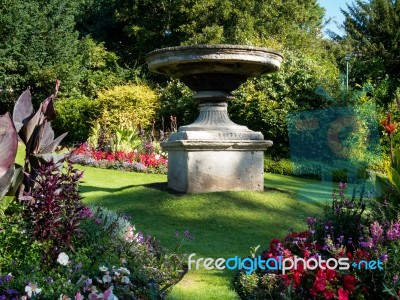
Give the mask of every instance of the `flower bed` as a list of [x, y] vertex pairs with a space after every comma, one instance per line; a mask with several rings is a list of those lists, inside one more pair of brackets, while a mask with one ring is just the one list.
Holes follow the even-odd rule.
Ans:
[[74, 163], [96, 167], [142, 172], [157, 173], [166, 174], [168, 162], [167, 158], [162, 155], [154, 153], [140, 153], [139, 151], [126, 153], [122, 151], [116, 152], [115, 153], [98, 150], [96, 150], [85, 143], [71, 151], [69, 159]]
[[[290, 231], [284, 239], [273, 239], [269, 245], [269, 249], [263, 251], [259, 258], [270, 263], [268, 268], [258, 269], [254, 272], [248, 272], [245, 267], [238, 275], [235, 285], [238, 292], [242, 299], [338, 299], [342, 300], [353, 299], [400, 299], [400, 270], [399, 266], [400, 258], [398, 254], [400, 250], [400, 218], [388, 219], [382, 216], [377, 221], [377, 214], [374, 220], [371, 214], [366, 211], [366, 202], [361, 195], [357, 201], [353, 193], [352, 200], [345, 196], [346, 184], [339, 183], [339, 193], [333, 193], [332, 205], [326, 207], [324, 216], [316, 218], [309, 217], [307, 220], [308, 230], [301, 232]], [[276, 263], [280, 260], [286, 260], [287, 268], [284, 273]], [[384, 205], [380, 205], [377, 210], [382, 212], [386, 209]]]
[[[153, 238], [136, 231], [135, 227], [131, 224], [128, 217], [119, 215], [102, 207], [90, 207], [82, 205], [77, 189], [77, 184], [81, 174], [70, 166], [61, 172], [53, 162], [39, 166], [37, 180], [38, 187], [24, 197], [24, 204], [13, 203], [4, 214], [0, 214], [0, 300], [13, 299], [17, 300], [36, 299], [60, 300], [79, 299], [115, 300], [120, 299], [162, 299], [170, 287], [180, 279], [185, 269], [183, 257], [176, 252], [165, 249]], [[190, 238], [186, 238], [178, 243], [179, 247]]]
[[[53, 102], [58, 90], [59, 84], [57, 81], [54, 94], [41, 103], [40, 108], [35, 112], [28, 89], [17, 100], [12, 118], [8, 113], [0, 117], [0, 222], [0, 300], [44, 300], [92, 299], [101, 300], [136, 299], [162, 299], [170, 287], [178, 281], [183, 274], [184, 266], [183, 257], [176, 252], [166, 250], [153, 238], [137, 232], [127, 217], [121, 216], [100, 207], [95, 208], [84, 205], [78, 189], [83, 173], [74, 168], [71, 161], [67, 161], [65, 156], [52, 154], [66, 134], [55, 138], [50, 122], [56, 115]], [[118, 152], [113, 154], [94, 151], [86, 146], [81, 146], [71, 155], [72, 159], [80, 156], [100, 162], [127, 164], [134, 166], [138, 164], [149, 170], [161, 171], [167, 160], [157, 156]], [[15, 163], [19, 139], [25, 144], [26, 154], [23, 167]], [[189, 238], [180, 241], [176, 250]]]

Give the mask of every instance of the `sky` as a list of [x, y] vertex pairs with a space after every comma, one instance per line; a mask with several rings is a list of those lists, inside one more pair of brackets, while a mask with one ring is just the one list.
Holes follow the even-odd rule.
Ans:
[[326, 12], [325, 13], [325, 19], [330, 18], [328, 17], [332, 18], [332, 20], [329, 25], [327, 25], [325, 29], [327, 29], [331, 30], [336, 33], [340, 34], [344, 33], [340, 31], [340, 29], [336, 26], [335, 22], [339, 23], [337, 24], [342, 24], [344, 20], [343, 14], [341, 13], [340, 8], [347, 10], [346, 2], [347, 3], [351, 4], [352, 0], [318, 0], [318, 2], [321, 6], [325, 8]]

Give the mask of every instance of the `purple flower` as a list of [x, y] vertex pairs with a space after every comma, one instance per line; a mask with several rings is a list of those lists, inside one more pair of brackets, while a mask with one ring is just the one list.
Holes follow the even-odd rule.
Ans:
[[86, 208], [83, 208], [81, 212], [81, 216], [83, 219], [86, 218], [93, 218], [93, 214], [90, 208], [88, 207], [84, 207]]
[[376, 244], [381, 241], [383, 240], [383, 231], [382, 226], [378, 223], [380, 222], [376, 221], [375, 222], [371, 224], [370, 229], [371, 234], [372, 238], [374, 244]]
[[387, 229], [386, 235], [388, 240], [395, 240], [400, 239], [400, 224], [399, 222], [395, 222], [397, 223], [392, 224], [388, 230]]
[[143, 244], [145, 240], [143, 234], [140, 232], [139, 231], [136, 235], [135, 240], [137, 243], [142, 244]]
[[380, 261], [385, 262], [388, 260], [388, 256], [385, 252], [384, 254], [382, 254], [379, 258]]
[[189, 231], [187, 229], [184, 233], [184, 237], [189, 240], [194, 240], [194, 237], [190, 235]]
[[53, 279], [51, 277], [47, 277], [46, 279], [46, 283], [48, 284], [53, 283]]
[[307, 224], [310, 226], [314, 225], [316, 222], [316, 218], [308, 217], [307, 220]]

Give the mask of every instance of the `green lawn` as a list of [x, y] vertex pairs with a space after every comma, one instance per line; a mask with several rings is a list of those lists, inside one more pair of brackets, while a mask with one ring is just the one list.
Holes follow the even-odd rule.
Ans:
[[[157, 237], [165, 247], [173, 249], [177, 241], [175, 234], [188, 230], [196, 238], [181, 249], [185, 254], [196, 253], [197, 257], [226, 258], [237, 255], [242, 257], [249, 255], [250, 247], [261, 245], [260, 250], [267, 249], [270, 239], [283, 237], [291, 226], [296, 230], [304, 230], [306, 217], [320, 213], [326, 201], [330, 200], [334, 186], [330, 183], [272, 174], [265, 174], [265, 192], [226, 192], [189, 195], [170, 193], [166, 188], [167, 176], [161, 175], [143, 174], [76, 166], [85, 171], [84, 180], [80, 188], [85, 202], [100, 205], [132, 216], [132, 221], [139, 231]], [[179, 283], [169, 293], [168, 299], [238, 299], [232, 285], [235, 271], [212, 271], [201, 269], [189, 271]], [[20, 147], [16, 160], [22, 164], [24, 153]]]
[[[322, 205], [329, 197], [331, 190], [327, 188], [322, 195], [319, 190], [310, 190], [309, 198], [298, 198], [298, 192], [303, 187], [318, 185], [317, 181], [306, 180], [271, 174], [266, 174], [265, 178], [266, 192], [227, 192], [190, 195], [173, 194], [166, 190], [166, 176], [124, 172], [78, 166], [85, 171], [84, 181], [81, 188], [85, 203], [95, 203], [131, 215], [133, 222], [138, 230], [156, 237], [168, 248], [173, 249], [176, 243], [175, 233], [189, 230], [196, 240], [185, 245], [181, 251], [189, 254], [196, 253], [197, 257], [227, 258], [231, 256], [247, 256], [252, 246], [261, 245], [260, 250], [265, 249], [271, 239], [283, 237], [290, 227], [304, 231], [306, 218], [321, 212]], [[202, 269], [189, 271], [180, 283], [173, 288], [169, 295], [169, 299], [238, 299], [232, 285], [234, 271], [211, 271]], [[320, 193], [322, 198], [316, 198]]]

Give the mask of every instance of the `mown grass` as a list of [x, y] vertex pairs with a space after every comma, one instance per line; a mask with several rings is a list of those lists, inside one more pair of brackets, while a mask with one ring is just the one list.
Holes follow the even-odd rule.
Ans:
[[[226, 258], [237, 255], [243, 257], [250, 254], [250, 247], [261, 245], [260, 250], [267, 248], [270, 240], [275, 237], [282, 238], [291, 226], [298, 230], [304, 230], [307, 216], [319, 214], [327, 198], [322, 201], [304, 201], [297, 199], [296, 192], [301, 186], [318, 183], [313, 181], [269, 174], [266, 175], [266, 192], [227, 192], [186, 195], [172, 193], [166, 189], [167, 178], [163, 175], [142, 174], [92, 168], [78, 166], [85, 171], [84, 181], [80, 187], [86, 203], [94, 203], [130, 215], [137, 229], [160, 240], [163, 245], [171, 249], [175, 247], [177, 240], [175, 234], [188, 230], [196, 239], [185, 245], [181, 251], [189, 254], [196, 253], [196, 257]], [[169, 294], [168, 299], [238, 299], [233, 289], [234, 271], [211, 271], [203, 269], [189, 271], [178, 285], [174, 286]], [[328, 191], [325, 196], [329, 196]]]
[[[163, 175], [136, 173], [76, 166], [85, 172], [84, 180], [80, 188], [85, 202], [100, 205], [129, 215], [139, 231], [157, 237], [166, 248], [174, 249], [177, 243], [176, 232], [181, 235], [187, 229], [196, 239], [185, 245], [181, 251], [188, 254], [196, 252], [196, 257], [226, 258], [237, 255], [241, 257], [249, 255], [251, 246], [261, 245], [260, 251], [268, 247], [269, 241], [273, 238], [282, 238], [291, 226], [296, 230], [304, 230], [306, 217], [320, 214], [325, 203], [331, 199], [332, 188], [335, 188], [336, 184], [273, 174], [265, 174], [265, 192], [225, 192], [190, 195], [171, 193], [166, 187], [167, 177]], [[202, 269], [189, 271], [177, 285], [173, 287], [168, 296], [169, 300], [192, 299], [239, 299], [233, 288], [234, 271], [213, 271]], [[17, 156], [17, 162], [22, 164], [24, 153], [21, 144]]]

